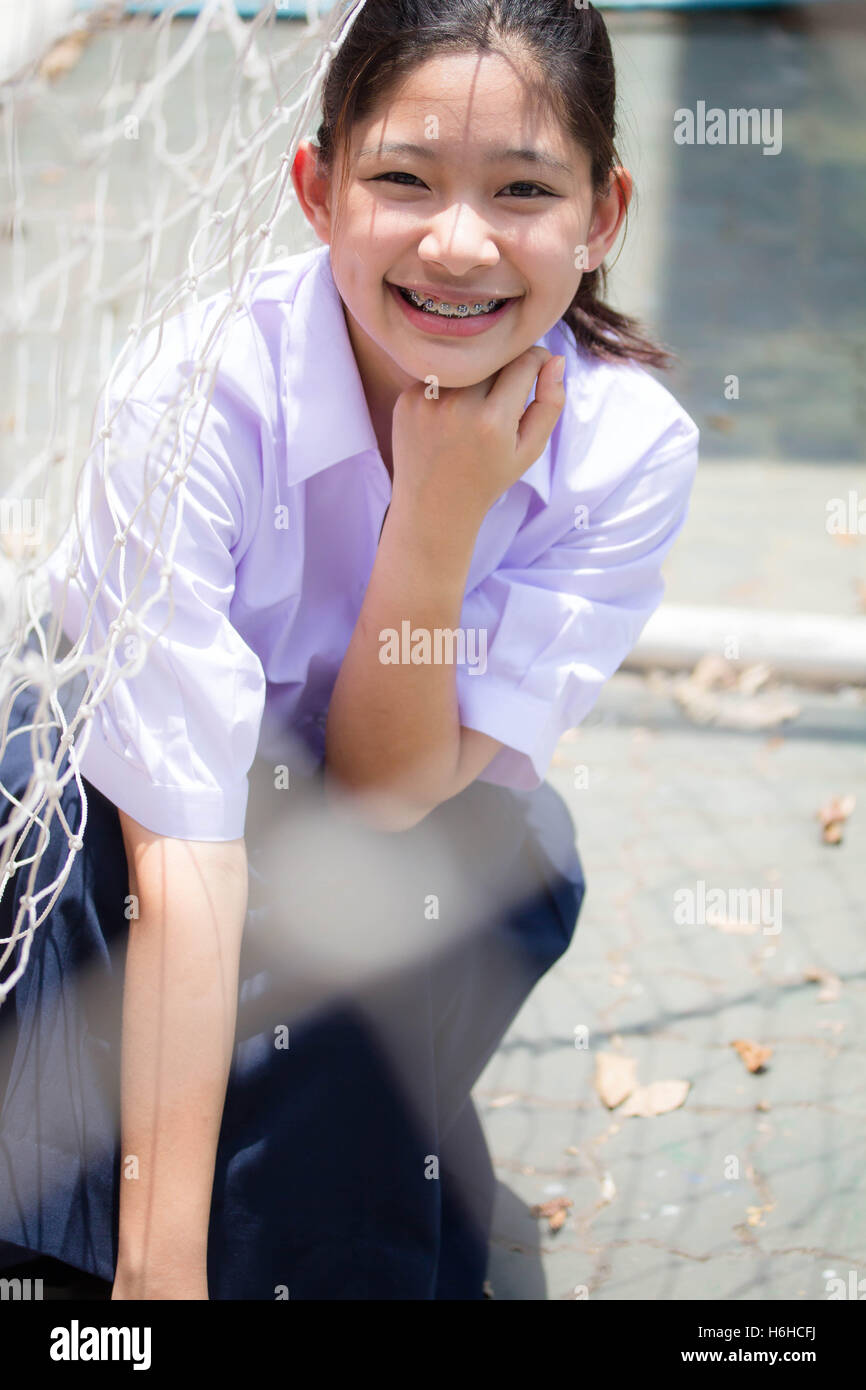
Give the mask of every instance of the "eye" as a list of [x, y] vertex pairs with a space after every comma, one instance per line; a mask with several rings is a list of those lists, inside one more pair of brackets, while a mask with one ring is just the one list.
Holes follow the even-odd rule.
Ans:
[[[535, 189], [539, 196], [554, 196], [547, 190], [534, 183], [520, 181], [508, 185], [508, 188], [524, 188]], [[514, 197], [519, 195], [510, 195]]]
[[369, 181], [383, 181], [399, 179], [415, 179], [416, 184], [422, 182], [414, 176], [403, 171], [393, 171], [375, 177]]
[[[414, 180], [414, 184], [423, 187], [425, 186], [422, 181], [415, 176], [404, 171], [391, 171], [374, 177], [369, 181], [381, 181]], [[533, 182], [516, 181], [506, 186], [506, 190], [518, 188], [535, 190], [536, 195], [540, 197], [550, 197], [557, 196]], [[533, 196], [526, 196], [519, 194], [508, 194], [508, 196], [522, 197], [526, 201], [535, 200]], [[410, 183], [403, 183], [397, 186], [414, 186]]]

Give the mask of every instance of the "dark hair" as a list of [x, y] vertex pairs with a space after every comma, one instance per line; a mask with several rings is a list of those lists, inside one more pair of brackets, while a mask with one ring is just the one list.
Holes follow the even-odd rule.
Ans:
[[[593, 192], [603, 194], [620, 159], [615, 146], [616, 77], [608, 32], [602, 16], [590, 3], [581, 8], [571, 0], [368, 0], [328, 67], [322, 91], [322, 120], [316, 135], [320, 168], [332, 173], [338, 149], [349, 149], [348, 137], [355, 123], [367, 118], [409, 72], [440, 52], [499, 52], [519, 59], [531, 89], [590, 156]], [[571, 329], [578, 345], [598, 358], [613, 362], [631, 359], [660, 368], [670, 367], [674, 356], [650, 339], [636, 320], [605, 305], [606, 269], [584, 271], [576, 296], [561, 318]], [[349, 172], [345, 161], [340, 196]]]

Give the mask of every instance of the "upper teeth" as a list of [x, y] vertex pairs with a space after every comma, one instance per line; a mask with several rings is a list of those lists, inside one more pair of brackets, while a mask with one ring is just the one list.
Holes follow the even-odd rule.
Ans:
[[501, 302], [497, 299], [469, 304], [465, 303], [451, 304], [426, 297], [411, 289], [405, 291], [416, 306], [421, 307], [444, 316], [464, 316], [490, 312]]

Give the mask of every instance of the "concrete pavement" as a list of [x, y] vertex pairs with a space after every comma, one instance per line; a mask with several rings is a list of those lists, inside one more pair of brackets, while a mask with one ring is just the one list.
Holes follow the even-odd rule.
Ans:
[[[863, 693], [798, 696], [802, 713], [787, 725], [754, 734], [692, 725], [669, 694], [653, 692], [639, 676], [619, 674], [582, 727], [559, 745], [550, 779], [570, 803], [588, 887], [575, 939], [565, 957], [537, 987], [474, 1091], [501, 1182], [489, 1274], [495, 1297], [509, 1299], [825, 1299], [832, 1275], [866, 1274], [862, 1157], [866, 1141], [864, 887], [866, 852], [866, 754]], [[649, 1117], [622, 1118], [603, 1104], [593, 1086], [600, 1051], [635, 1058], [639, 1084], [681, 1078], [691, 1086], [682, 1108]], [[781, 891], [780, 925], [728, 913], [727, 925], [675, 922], [676, 896], [701, 882], [709, 889]], [[815, 813], [829, 797], [845, 793], [860, 797], [840, 845], [825, 845]], [[774, 1050], [764, 1072], [751, 1074], [730, 1043], [743, 1038]], [[560, 1195], [572, 1200], [564, 1226], [554, 1233], [529, 1210]]]

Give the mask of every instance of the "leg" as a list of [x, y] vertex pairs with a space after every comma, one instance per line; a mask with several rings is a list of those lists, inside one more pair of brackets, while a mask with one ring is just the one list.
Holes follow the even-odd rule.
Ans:
[[584, 893], [583, 875], [575, 844], [574, 826], [564, 804], [546, 783], [528, 798], [516, 798], [527, 833], [514, 828], [494, 790], [478, 783], [456, 813], [455, 827], [462, 841], [471, 844], [479, 872], [501, 873], [502, 856], [479, 850], [479, 824], [488, 821], [486, 840], [523, 863], [513, 879], [513, 901], [490, 926], [435, 963], [433, 975], [438, 1112], [443, 1159], [443, 1221], [437, 1298], [481, 1298], [496, 1180], [470, 1091], [537, 981], [561, 956], [572, 939]]
[[[83, 844], [46, 919], [36, 929], [27, 968], [0, 1010], [0, 1240], [47, 1255], [108, 1280], [112, 1278], [116, 1248], [117, 1134], [119, 1087], [118, 1046], [125, 934], [126, 864], [117, 810], [86, 781], [88, 817]], [[61, 821], [55, 815], [34, 883], [35, 894], [59, 878], [69, 846]], [[28, 732], [9, 742], [0, 772], [4, 785], [20, 797], [31, 774]], [[9, 937], [30, 870], [26, 865], [6, 884], [0, 906], [0, 934]], [[64, 789], [61, 804], [73, 834], [79, 829], [82, 808], [74, 780]], [[26, 691], [17, 699], [9, 729], [31, 720], [31, 702]], [[39, 826], [31, 826], [17, 859], [29, 858], [38, 844]], [[3, 800], [4, 820], [10, 804]]]
[[[429, 1142], [415, 1115], [418, 1101], [432, 1110], [432, 1071], [429, 1064], [429, 1030], [424, 1027], [425, 991], [417, 983], [389, 1001], [387, 1026], [416, 1054], [409, 1064], [418, 1084], [410, 1105], [376, 1031], [351, 1003], [326, 1007], [305, 1018], [292, 1018], [287, 1048], [274, 1047], [274, 1026], [262, 1025], [267, 1003], [259, 994], [252, 1009], [254, 1034], [244, 1036], [249, 1010], [242, 1005], [241, 1033], [230, 1078], [217, 1158], [208, 1258], [212, 1299], [300, 1300], [431, 1299], [439, 1235], [439, 1184], [424, 1179]], [[278, 996], [269, 1017], [280, 1019]]]
[[495, 1178], [488, 1148], [473, 1099], [468, 1096], [445, 1137], [440, 1140], [441, 1158], [440, 1171], [442, 1214], [440, 1228], [440, 1249], [434, 1298], [438, 1300], [477, 1300], [483, 1298], [483, 1284], [486, 1273], [495, 1188]]
[[[211, 1297], [253, 1299], [480, 1298], [494, 1186], [490, 1160], [468, 1091], [535, 982], [564, 950], [573, 931], [583, 885], [557, 874], [530, 827], [528, 808], [500, 789], [477, 786], [434, 812], [452, 852], [481, 876], [483, 895], [497, 901], [514, 893], [511, 907], [441, 956], [430, 956], [315, 1009], [304, 1009], [303, 964], [291, 945], [291, 912], [277, 905], [277, 919], [266, 931], [268, 903], [252, 911], [244, 941], [238, 1039], [220, 1138], [209, 1251]], [[447, 900], [448, 875], [418, 836], [422, 851], [401, 906], [408, 935], [429, 890], [438, 886]], [[302, 897], [332, 898], [333, 865], [321, 882], [311, 883], [304, 855], [289, 863], [285, 880]], [[308, 817], [301, 798], [288, 816], [271, 804], [264, 819], [278, 822], [279, 845], [286, 856]], [[353, 884], [354, 921], [370, 922], [360, 899], [385, 900], [374, 878]], [[388, 839], [395, 866], [412, 860], [414, 832]], [[275, 933], [284, 945], [283, 965], [267, 948]], [[275, 1047], [275, 1031], [289, 1023], [287, 1047]], [[326, 931], [330, 913], [321, 909], [321, 930]], [[524, 895], [515, 894], [515, 871]], [[334, 898], [333, 913], [347, 910]]]
[[562, 800], [546, 783], [527, 798], [488, 784], [474, 783], [459, 797], [438, 807], [432, 816], [445, 818], [454, 853], [464, 855], [495, 909], [477, 928], [462, 934], [453, 946], [433, 959], [431, 972], [439, 1127], [444, 1136], [534, 985], [565, 951], [572, 939], [584, 893], [583, 873], [576, 850], [574, 826]]

